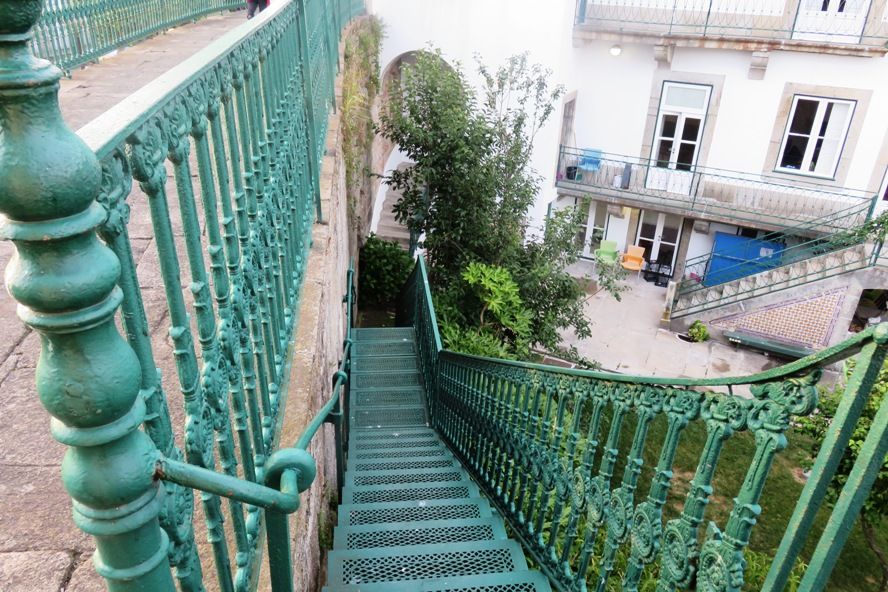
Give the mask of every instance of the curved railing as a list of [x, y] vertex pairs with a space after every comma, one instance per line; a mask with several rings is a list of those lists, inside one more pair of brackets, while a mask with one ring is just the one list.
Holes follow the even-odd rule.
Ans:
[[[288, 391], [292, 346], [313, 223], [320, 215], [320, 160], [337, 67], [339, 32], [363, 6], [351, 0], [283, 0], [228, 33], [74, 134], [62, 122], [56, 95], [59, 69], [31, 55], [30, 33], [40, 13], [41, 0], [0, 0], [0, 203], [3, 236], [14, 241], [18, 254], [9, 266], [8, 285], [21, 305], [20, 316], [42, 336], [37, 389], [53, 418], [53, 437], [69, 446], [63, 479], [74, 501], [75, 523], [97, 541], [94, 565], [111, 590], [174, 591], [200, 591], [206, 588], [243, 592], [256, 588], [263, 541], [267, 540], [273, 590], [293, 589], [287, 515], [299, 508], [299, 494], [311, 485], [317, 469], [306, 447], [323, 422], [332, 422], [342, 450], [341, 396], [347, 387], [348, 340], [330, 399], [293, 448], [276, 449]], [[198, 490], [205, 525], [194, 524], [194, 490]], [[197, 535], [210, 543], [198, 554]], [[126, 340], [116, 330], [118, 309]]]
[[44, 5], [43, 14], [34, 31], [33, 44], [35, 53], [66, 70], [88, 63], [110, 52], [186, 22], [193, 20], [212, 12], [237, 9], [245, 5], [245, 0], [192, 0], [177, 2], [164, 0], [49, 0]]
[[[416, 268], [413, 319], [427, 386], [432, 422], [505, 517], [526, 551], [560, 590], [637, 590], [643, 577], [658, 590], [730, 591], [743, 588], [746, 548], [759, 515], [762, 492], [774, 460], [787, 443], [786, 433], [794, 417], [812, 414], [818, 402], [818, 386], [823, 368], [853, 356], [859, 356], [834, 420], [820, 450], [762, 590], [782, 592], [810, 529], [888, 350], [888, 324], [868, 329], [839, 345], [781, 367], [746, 377], [709, 379], [642, 377], [578, 370], [478, 357], [443, 350], [435, 335], [433, 305], [422, 261]], [[822, 590], [888, 451], [888, 405], [885, 401], [866, 438], [865, 449], [828, 520], [798, 590]], [[725, 448], [743, 432], [751, 434], [754, 450], [744, 462], [745, 476], [733, 491], [717, 490], [714, 477]], [[688, 454], [686, 434], [693, 429], [706, 435], [702, 449], [689, 452], [698, 460], [687, 472], [677, 470], [676, 454]], [[725, 524], [718, 524], [707, 504], [716, 497], [734, 500]]]

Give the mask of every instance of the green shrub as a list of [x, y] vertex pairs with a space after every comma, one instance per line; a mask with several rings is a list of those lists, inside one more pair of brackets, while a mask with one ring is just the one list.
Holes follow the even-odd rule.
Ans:
[[358, 286], [360, 307], [388, 307], [393, 306], [400, 291], [407, 279], [413, 267], [413, 260], [408, 253], [399, 246], [397, 242], [380, 239], [374, 234], [370, 234], [361, 250], [359, 260], [359, 281]]
[[695, 342], [703, 342], [709, 339], [710, 335], [706, 326], [701, 320], [695, 320], [688, 329], [688, 336]]

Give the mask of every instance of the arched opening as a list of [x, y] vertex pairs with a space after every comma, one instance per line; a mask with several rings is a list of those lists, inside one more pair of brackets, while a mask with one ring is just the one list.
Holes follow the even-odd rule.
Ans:
[[[410, 240], [409, 231], [395, 220], [393, 209], [401, 195], [383, 182], [377, 188], [373, 200], [370, 231], [387, 240], [395, 240], [407, 249]], [[416, 63], [418, 55], [426, 50], [411, 50], [395, 57], [382, 71], [379, 100], [376, 105], [374, 116], [378, 120], [379, 112], [388, 104], [390, 93], [398, 88], [404, 69]], [[409, 157], [398, 149], [397, 145], [378, 134], [374, 141], [374, 173], [385, 177], [393, 170], [403, 170], [413, 164]], [[446, 61], [440, 60], [442, 67], [452, 68]]]

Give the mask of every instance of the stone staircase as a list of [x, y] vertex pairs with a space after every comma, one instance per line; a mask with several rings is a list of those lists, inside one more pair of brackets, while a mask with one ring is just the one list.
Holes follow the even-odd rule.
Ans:
[[353, 353], [349, 405], [349, 435], [347, 468], [332, 550], [329, 554], [327, 591], [398, 592], [471, 590], [478, 592], [541, 592], [551, 590], [548, 580], [539, 572], [529, 570], [521, 546], [507, 537], [504, 523], [436, 432], [428, 426], [424, 391], [417, 363], [417, 353], [413, 328], [357, 329]]
[[728, 305], [766, 295], [790, 288], [813, 283], [840, 275], [865, 269], [873, 265], [872, 257], [874, 246], [870, 242], [832, 251], [720, 284], [680, 292], [674, 301], [671, 318], [678, 319]]

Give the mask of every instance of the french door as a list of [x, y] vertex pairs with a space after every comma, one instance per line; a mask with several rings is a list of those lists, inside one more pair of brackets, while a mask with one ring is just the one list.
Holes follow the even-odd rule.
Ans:
[[648, 188], [686, 195], [690, 193], [693, 175], [692, 170], [697, 158], [702, 127], [702, 120], [701, 116], [678, 113], [661, 112], [653, 147], [652, 166], [648, 172], [647, 184]]
[[673, 270], [678, 246], [683, 218], [679, 215], [642, 210], [640, 217], [636, 240], [635, 244], [645, 248], [644, 258], [647, 263], [657, 263], [669, 265]]
[[693, 173], [698, 157], [703, 127], [708, 106], [710, 86], [670, 82], [666, 82], [663, 89], [656, 127], [655, 128], [646, 180], [646, 188], [689, 196], [692, 187]]
[[816, 41], [826, 41], [844, 43], [857, 43], [860, 39], [869, 9], [870, 0], [800, 0], [800, 5], [794, 28], [793, 39]]

